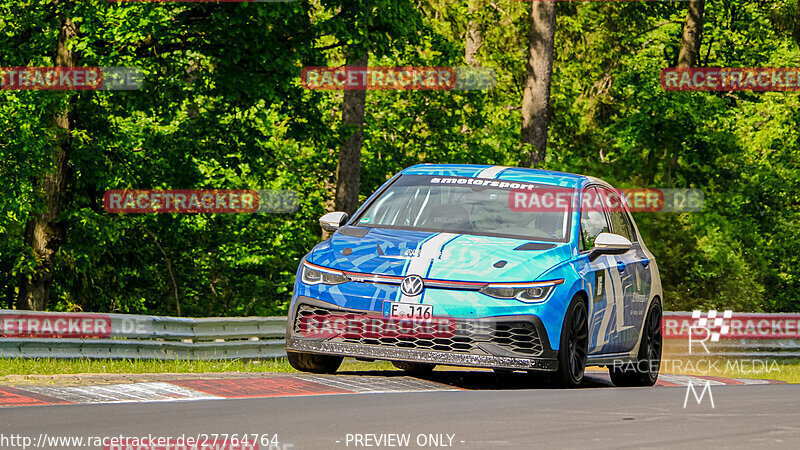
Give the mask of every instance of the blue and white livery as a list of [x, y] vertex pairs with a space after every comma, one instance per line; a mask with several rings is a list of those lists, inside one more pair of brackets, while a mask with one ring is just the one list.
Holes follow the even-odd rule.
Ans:
[[[370, 360], [388, 360], [409, 372], [426, 372], [438, 364], [550, 373], [558, 383], [573, 387], [581, 383], [586, 365], [607, 366], [616, 385], [654, 385], [661, 356], [662, 290], [656, 261], [644, 243], [620, 193], [601, 180], [587, 176], [523, 168], [467, 165], [419, 165], [407, 168], [386, 182], [352, 217], [340, 212], [325, 214], [319, 223], [334, 234], [305, 256], [298, 270], [287, 328], [287, 353], [295, 369], [316, 372], [335, 372], [344, 356]], [[425, 327], [433, 323], [438, 327], [435, 331]]]

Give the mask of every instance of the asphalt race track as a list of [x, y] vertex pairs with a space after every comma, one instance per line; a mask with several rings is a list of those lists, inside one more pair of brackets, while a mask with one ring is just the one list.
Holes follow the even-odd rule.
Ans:
[[[298, 395], [261, 398], [35, 406], [0, 408], [0, 423], [5, 433], [36, 437], [45, 432], [50, 436], [187, 436], [220, 433], [277, 434], [281, 449], [389, 448], [388, 441], [375, 442], [383, 433], [409, 435], [408, 448], [433, 448], [447, 445], [462, 449], [492, 448], [797, 448], [800, 436], [800, 386], [784, 384], [768, 385], [712, 385], [713, 409], [707, 393], [699, 405], [691, 393], [685, 409], [686, 386], [657, 386], [653, 388], [611, 388], [602, 376], [595, 373], [583, 389], [563, 390], [532, 386], [524, 374], [496, 375], [488, 373], [438, 372], [426, 381], [405, 377], [344, 376], [343, 380], [359, 378], [366, 384], [388, 381], [416, 389], [429, 385], [442, 387], [408, 392], [372, 392], [357, 394]], [[241, 378], [230, 383], [245, 383]]]

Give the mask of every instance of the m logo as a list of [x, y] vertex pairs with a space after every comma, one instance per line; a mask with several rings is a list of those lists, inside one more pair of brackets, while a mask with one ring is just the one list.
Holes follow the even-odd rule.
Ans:
[[411, 275], [405, 278], [404, 278], [401, 284], [401, 292], [405, 295], [411, 297], [419, 295], [423, 291], [424, 285], [422, 278], [417, 275]]
[[689, 382], [683, 407], [686, 408], [687, 403], [689, 398], [690, 391], [694, 396], [698, 404], [700, 404], [707, 390], [708, 391], [710, 403], [712, 408], [714, 408], [714, 402], [711, 390], [710, 381], [706, 380], [705, 386], [701, 392], [699, 398], [691, 381]]

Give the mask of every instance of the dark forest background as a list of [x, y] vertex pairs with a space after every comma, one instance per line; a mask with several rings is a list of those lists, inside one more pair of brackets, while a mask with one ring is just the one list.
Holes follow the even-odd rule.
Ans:
[[[531, 17], [532, 2], [508, 0], [306, 0], [278, 3], [114, 3], [103, 0], [3, 2], [0, 6], [0, 66], [126, 66], [142, 68], [145, 82], [139, 91], [2, 91], [0, 110], [0, 307], [196, 316], [276, 315], [285, 312], [299, 258], [321, 238], [317, 218], [335, 207], [338, 155], [353, 134], [353, 124], [342, 120], [344, 92], [304, 90], [299, 80], [303, 66], [335, 66], [365, 58], [369, 65], [478, 66], [494, 68], [498, 84], [489, 91], [368, 91], [365, 96], [358, 190], [361, 201], [399, 169], [422, 162], [528, 165], [601, 177], [617, 187], [697, 188], [705, 193], [705, 209], [691, 213], [635, 213], [636, 220], [660, 266], [667, 310], [726, 308], [742, 311], [800, 311], [800, 143], [800, 97], [797, 92], [664, 92], [658, 84], [661, 69], [678, 65], [687, 27], [702, 28], [692, 65], [702, 67], [800, 67], [800, 11], [797, 1], [736, 0], [677, 2], [556, 2], [547, 148], [542, 161], [535, 160], [521, 130], [531, 28], [542, 25]], [[299, 193], [300, 207], [294, 214], [108, 214], [101, 206], [105, 190], [128, 188], [290, 189]], [[700, 24], [688, 12], [700, 4], [704, 12]]]

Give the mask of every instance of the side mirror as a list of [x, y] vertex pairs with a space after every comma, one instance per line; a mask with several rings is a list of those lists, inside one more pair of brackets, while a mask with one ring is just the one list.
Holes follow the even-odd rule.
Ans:
[[624, 254], [631, 249], [632, 243], [626, 238], [620, 235], [605, 232], [600, 234], [595, 238], [594, 247], [590, 252], [588, 256], [589, 260], [593, 261], [598, 257], [605, 254], [612, 255]]
[[334, 212], [327, 213], [320, 218], [319, 222], [323, 230], [331, 232], [335, 231], [345, 224], [348, 218], [348, 213], [338, 211]]

